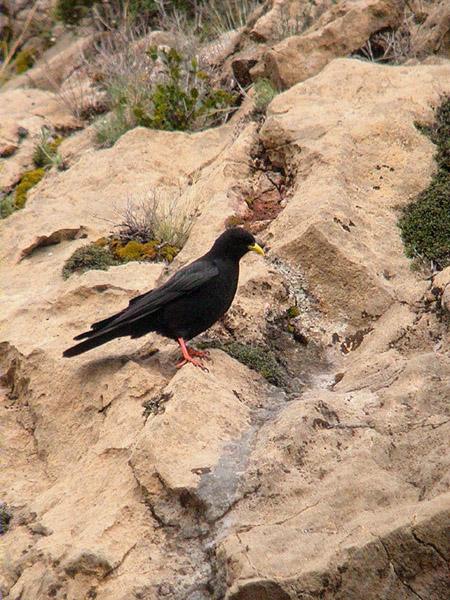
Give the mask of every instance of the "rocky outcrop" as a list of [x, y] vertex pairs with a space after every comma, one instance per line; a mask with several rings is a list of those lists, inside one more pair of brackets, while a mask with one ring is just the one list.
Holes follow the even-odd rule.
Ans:
[[[448, 268], [430, 279], [410, 269], [397, 230], [398, 209], [427, 185], [435, 168], [433, 144], [413, 124], [432, 122], [433, 109], [448, 90], [449, 64], [394, 67], [338, 58], [314, 77], [287, 90], [270, 104], [264, 124], [249, 121], [192, 134], [133, 129], [109, 149], [95, 151], [81, 134], [67, 140], [68, 170], [51, 170], [30, 194], [25, 208], [0, 222], [0, 382], [0, 478], [3, 500], [12, 518], [0, 540], [0, 588], [5, 600], [45, 599], [150, 600], [370, 599], [442, 600], [446, 592], [446, 569], [450, 552], [446, 530], [450, 508], [448, 465], [449, 332], [446, 322], [450, 288]], [[283, 194], [281, 209], [270, 219], [257, 221], [268, 252], [266, 263], [257, 256], [244, 258], [238, 295], [224, 323], [215, 325], [214, 334], [268, 345], [280, 359], [285, 378], [277, 388], [220, 350], [213, 350], [206, 374], [189, 365], [178, 371], [174, 368], [175, 346], [165, 339], [120, 340], [69, 361], [60, 357], [74, 335], [168, 276], [162, 263], [132, 263], [61, 279], [62, 265], [77, 247], [106, 234], [128, 199], [144, 197], [151, 189], [168, 195], [176, 211], [188, 211], [195, 218], [190, 237], [169, 271], [199, 256], [223, 228], [228, 217], [251, 214], [247, 191], [257, 189]], [[44, 91], [27, 90], [28, 112]], [[288, 309], [298, 308], [287, 325]]]
[[254, 80], [260, 77], [268, 77], [279, 88], [284, 89], [315, 75], [334, 58], [346, 56], [359, 49], [373, 33], [381, 29], [398, 25], [402, 15], [402, 4], [396, 0], [360, 0], [356, 2], [339, 2], [323, 14], [311, 27], [301, 34], [288, 37], [266, 51], [261, 60], [251, 71]]

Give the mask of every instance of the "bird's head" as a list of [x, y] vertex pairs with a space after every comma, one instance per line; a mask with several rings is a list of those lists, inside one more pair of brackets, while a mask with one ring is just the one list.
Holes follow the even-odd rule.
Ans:
[[248, 252], [253, 251], [263, 256], [264, 256], [264, 250], [257, 244], [253, 235], [245, 229], [238, 227], [228, 229], [218, 237], [211, 250], [212, 253], [236, 259], [238, 260]]

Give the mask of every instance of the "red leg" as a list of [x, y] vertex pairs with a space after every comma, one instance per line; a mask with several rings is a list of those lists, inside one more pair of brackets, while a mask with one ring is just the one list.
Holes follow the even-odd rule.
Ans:
[[201, 362], [196, 360], [190, 355], [183, 338], [178, 338], [178, 343], [180, 346], [182, 352], [183, 360], [177, 364], [177, 368], [180, 368], [186, 364], [190, 363], [197, 367], [199, 367], [203, 370], [208, 371], [208, 369], [203, 366]]

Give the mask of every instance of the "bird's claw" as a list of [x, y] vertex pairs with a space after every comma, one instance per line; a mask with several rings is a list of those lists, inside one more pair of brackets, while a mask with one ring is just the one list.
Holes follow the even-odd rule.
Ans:
[[185, 364], [190, 363], [197, 367], [199, 367], [202, 371], [207, 372], [209, 372], [209, 369], [203, 365], [200, 361], [194, 359], [194, 358], [190, 357], [190, 359], [186, 359], [186, 358], [182, 359], [179, 363], [176, 364], [176, 368], [179, 369], [185, 365]]

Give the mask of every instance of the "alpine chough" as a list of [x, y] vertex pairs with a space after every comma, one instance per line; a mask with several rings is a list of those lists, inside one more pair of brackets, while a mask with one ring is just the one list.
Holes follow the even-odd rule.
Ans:
[[117, 313], [92, 325], [90, 330], [76, 336], [75, 340], [85, 340], [64, 351], [63, 356], [72, 357], [92, 349], [118, 337], [127, 336], [138, 338], [150, 332], [154, 332], [177, 341], [180, 346], [183, 359], [177, 366], [181, 366], [189, 362], [197, 366], [203, 367], [194, 357], [208, 354], [187, 347], [185, 343], [207, 329], [219, 319], [230, 307], [236, 292], [239, 274], [239, 261], [249, 250], [264, 255], [264, 251], [256, 242], [252, 234], [242, 228], [235, 227], [223, 232], [205, 255], [176, 272], [166, 283], [159, 287], [136, 297], [130, 301], [128, 307]]

